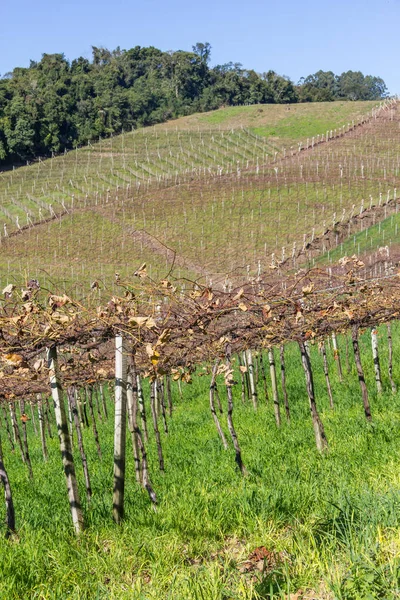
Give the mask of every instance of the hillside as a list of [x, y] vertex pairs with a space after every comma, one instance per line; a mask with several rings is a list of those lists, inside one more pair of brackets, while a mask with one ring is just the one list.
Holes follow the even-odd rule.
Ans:
[[68, 289], [74, 285], [87, 286], [94, 277], [112, 287], [114, 272], [129, 273], [141, 262], [147, 261], [152, 277], [164, 276], [172, 267], [174, 276], [219, 282], [260, 272], [273, 263], [294, 255], [320, 235], [335, 221], [348, 222], [363, 203], [365, 208], [393, 198], [398, 178], [397, 158], [399, 142], [397, 104], [371, 115], [372, 103], [318, 103], [285, 108], [271, 105], [229, 109], [189, 117], [105, 140], [78, 150], [15, 170], [2, 172], [0, 179], [1, 239], [2, 243], [1, 264], [2, 282], [30, 275]]

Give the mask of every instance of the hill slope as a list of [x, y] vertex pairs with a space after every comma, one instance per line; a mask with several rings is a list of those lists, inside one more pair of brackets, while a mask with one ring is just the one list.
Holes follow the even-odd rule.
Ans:
[[[241, 108], [232, 118], [232, 109], [178, 120], [169, 124], [127, 134], [1, 175], [0, 207], [3, 221], [1, 271], [3, 281], [29, 275], [61, 282], [67, 290], [75, 283], [87, 286], [89, 279], [99, 278], [112, 286], [113, 272], [131, 273], [140, 261], [148, 261], [153, 277], [164, 275], [173, 267], [175, 276], [217, 281], [255, 274], [271, 264], [295, 254], [335, 222], [347, 222], [361, 207], [392, 199], [398, 182], [399, 118], [396, 104], [377, 113], [363, 125], [348, 130], [353, 118], [356, 122], [371, 109], [371, 104], [332, 103], [324, 107], [318, 104], [296, 106], [282, 116], [283, 107], [251, 107]], [[308, 149], [304, 150], [304, 137], [271, 139], [254, 134], [252, 130], [229, 127], [241, 111], [246, 125], [253, 119], [253, 129], [272, 128], [282, 131], [291, 130], [293, 135], [308, 133]], [[333, 123], [333, 114], [346, 116], [343, 129], [329, 130], [329, 142], [325, 143], [327, 131], [314, 135], [318, 122]], [[201, 128], [199, 122], [219, 113], [225, 125]], [[294, 118], [301, 120], [301, 127], [290, 129]], [[287, 139], [297, 145], [291, 151], [287, 146]]]

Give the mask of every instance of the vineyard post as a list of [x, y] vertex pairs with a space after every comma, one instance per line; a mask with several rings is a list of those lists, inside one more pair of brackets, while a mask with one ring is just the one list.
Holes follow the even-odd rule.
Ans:
[[240, 353], [238, 355], [239, 369], [241, 381], [241, 394], [242, 402], [245, 403], [245, 378], [244, 371], [246, 368], [241, 358]]
[[32, 401], [29, 401], [30, 410], [31, 414], [31, 417], [34, 433], [37, 437], [38, 432], [37, 430], [35, 417], [33, 407]]
[[165, 434], [168, 434], [168, 427], [166, 413], [165, 397], [163, 379], [158, 379], [156, 380], [156, 384], [158, 387], [158, 394], [160, 399], [161, 405], [162, 416], [164, 429]]
[[281, 374], [281, 378], [282, 390], [284, 399], [284, 403], [287, 421], [290, 422], [290, 409], [289, 405], [287, 389], [286, 384], [286, 378], [285, 355], [285, 349], [283, 343], [280, 347], [280, 356]]
[[257, 410], [257, 401], [258, 397], [255, 379], [254, 366], [252, 352], [249, 348], [246, 353], [247, 364], [248, 366], [248, 371], [250, 387], [251, 395], [254, 409]]
[[156, 384], [156, 380], [150, 382], [150, 404], [152, 416], [153, 426], [156, 441], [159, 463], [159, 467], [162, 472], [164, 471], [164, 461], [162, 448], [160, 435], [158, 427], [156, 407], [156, 399], [155, 394]]
[[366, 384], [363, 370], [360, 356], [358, 338], [358, 325], [353, 323], [352, 330], [352, 340], [354, 356], [358, 375], [359, 382], [361, 390], [364, 407], [365, 416], [368, 421], [371, 421], [372, 419], [368, 396], [368, 392]]
[[333, 349], [334, 357], [337, 362], [337, 366], [340, 384], [343, 380], [342, 368], [341, 363], [341, 359], [338, 346], [336, 334], [335, 332], [332, 332], [332, 337]]
[[126, 346], [125, 341], [122, 335], [117, 335], [115, 339], [116, 348], [115, 361], [115, 406], [114, 429], [114, 475], [113, 498], [113, 517], [116, 523], [120, 523], [123, 518], [124, 512], [125, 469], [126, 451], [126, 403], [127, 381], [127, 363]]
[[45, 430], [45, 426], [43, 410], [42, 403], [42, 398], [39, 393], [37, 396], [37, 406], [39, 425], [40, 436], [42, 449], [43, 458], [45, 462], [48, 460], [48, 454], [46, 441]]
[[228, 445], [217, 415], [216, 413], [214, 399], [214, 394], [216, 386], [216, 378], [218, 369], [219, 361], [218, 359], [214, 365], [212, 372], [212, 376], [211, 378], [209, 394], [210, 408], [212, 415], [216, 428], [225, 450], [228, 448]]
[[100, 391], [100, 395], [101, 403], [105, 419], [107, 420], [108, 418], [108, 413], [106, 404], [104, 391], [103, 386], [101, 383], [99, 387]]
[[397, 389], [396, 385], [393, 379], [393, 357], [392, 336], [391, 325], [389, 322], [387, 325], [388, 347], [388, 354], [389, 352], [388, 361], [388, 367], [389, 377], [391, 385], [392, 391], [395, 395]]
[[332, 392], [331, 387], [329, 375], [327, 356], [326, 351], [325, 343], [326, 342], [322, 341], [320, 346], [321, 348], [323, 359], [323, 365], [327, 388], [330, 405], [330, 407], [333, 411], [334, 405]]
[[3, 458], [3, 453], [2, 449], [1, 436], [0, 439], [0, 478], [2, 482], [4, 488], [6, 511], [6, 524], [7, 528], [6, 535], [7, 539], [13, 533], [15, 532], [15, 513], [10, 483], [6, 469], [4, 465]]
[[90, 479], [86, 454], [84, 449], [81, 426], [77, 405], [77, 396], [76, 391], [74, 387], [67, 388], [67, 396], [73, 418], [76, 431], [77, 435], [77, 441], [82, 463], [84, 475], [87, 498], [88, 502], [91, 500], [92, 494]]
[[50, 384], [53, 399], [54, 403], [55, 415], [62, 459], [67, 485], [71, 513], [75, 531], [78, 535], [83, 530], [84, 526], [83, 515], [80, 502], [77, 482], [66, 415], [61, 385], [59, 380], [57, 352], [56, 346], [48, 348], [47, 354]]
[[133, 378], [132, 374], [132, 370], [128, 364], [127, 383], [127, 401], [128, 425], [131, 435], [132, 444], [135, 468], [135, 475], [137, 483], [142, 484], [142, 477], [139, 450], [139, 445], [137, 437], [137, 383], [136, 378]]
[[14, 452], [15, 448], [13, 440], [11, 434], [8, 418], [7, 411], [5, 406], [4, 403], [1, 403], [3, 414], [4, 419], [8, 438], [12, 452]]
[[15, 444], [17, 444], [20, 450], [23, 463], [27, 465], [24, 449], [23, 447], [19, 429], [16, 417], [15, 410], [15, 406], [12, 400], [9, 404], [10, 414], [13, 431]]
[[265, 369], [265, 367], [263, 357], [263, 353], [261, 349], [259, 353], [260, 368], [261, 376], [263, 381], [265, 400], [267, 405], [268, 404], [269, 398], [267, 380]]
[[243, 360], [243, 364], [245, 368], [244, 375], [245, 382], [246, 396], [247, 399], [250, 399], [250, 394], [249, 373], [249, 366], [248, 364], [246, 352], [242, 353]]
[[377, 330], [374, 326], [371, 330], [371, 341], [373, 358], [375, 378], [377, 389], [378, 394], [382, 393], [382, 385], [380, 363], [379, 359], [378, 344], [378, 334]]
[[[148, 471], [147, 454], [143, 438], [142, 433], [136, 421], [134, 424], [136, 436], [139, 448], [142, 458], [142, 486], [146, 489], [148, 493], [153, 506], [155, 508], [157, 504], [157, 498], [154, 490], [151, 483]], [[140, 379], [137, 373], [134, 355], [131, 353], [130, 370], [133, 382], [136, 381], [137, 385], [138, 403], [140, 398], [139, 393], [139, 385]]]
[[33, 473], [32, 466], [30, 458], [28, 442], [26, 422], [27, 422], [28, 418], [25, 412], [25, 401], [22, 397], [20, 400], [20, 414], [22, 423], [23, 441], [23, 445], [26, 463], [27, 465], [30, 479], [33, 480]]
[[280, 411], [277, 381], [274, 355], [273, 348], [269, 348], [268, 353], [268, 357], [269, 361], [272, 390], [274, 409], [274, 413], [277, 427], [280, 427], [281, 423]]
[[328, 444], [323, 425], [318, 413], [315, 398], [313, 378], [310, 358], [303, 341], [299, 340], [298, 342], [301, 354], [302, 365], [305, 373], [307, 391], [312, 419], [316, 443], [317, 449], [321, 452], [328, 449]]
[[166, 386], [167, 400], [169, 412], [169, 416], [172, 417], [173, 409], [172, 396], [171, 383], [171, 379], [170, 375], [166, 375], [165, 378]]
[[233, 406], [232, 384], [233, 385], [231, 369], [231, 348], [229, 343], [226, 348], [226, 364], [228, 371], [225, 376], [226, 390], [227, 390], [228, 406], [227, 417], [228, 427], [235, 451], [235, 461], [242, 475], [246, 475], [247, 471], [242, 460], [241, 451], [232, 417], [234, 404]]
[[147, 424], [146, 411], [145, 407], [143, 391], [140, 376], [138, 372], [136, 376], [137, 381], [138, 397], [139, 410], [141, 418], [141, 422], [144, 436], [144, 439], [147, 444], [148, 441], [148, 433]]
[[93, 404], [93, 387], [91, 384], [87, 389], [87, 395], [89, 407], [90, 415], [91, 415], [93, 432], [97, 451], [100, 461], [102, 458], [102, 454], [96, 422], [94, 409]]

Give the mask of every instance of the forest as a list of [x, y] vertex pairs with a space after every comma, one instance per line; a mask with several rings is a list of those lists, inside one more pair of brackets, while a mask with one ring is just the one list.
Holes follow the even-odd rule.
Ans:
[[50, 156], [104, 137], [198, 112], [210, 111], [222, 107], [261, 104], [276, 104], [344, 100], [381, 100], [388, 96], [388, 91], [382, 78], [351, 71], [336, 75], [330, 71], [320, 71], [302, 78], [297, 84], [272, 70], [260, 73], [233, 62], [211, 67], [211, 44], [207, 43], [195, 43], [191, 51], [162, 51], [154, 47], [135, 47], [128, 50], [92, 47], [92, 60], [81, 57], [70, 61], [62, 54], [43, 54], [40, 62], [31, 61], [29, 68], [17, 68], [0, 78], [0, 164], [15, 164], [38, 157]]

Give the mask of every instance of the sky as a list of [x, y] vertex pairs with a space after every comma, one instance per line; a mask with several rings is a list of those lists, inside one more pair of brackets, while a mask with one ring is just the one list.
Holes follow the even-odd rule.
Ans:
[[190, 2], [182, 0], [111, 0], [69, 0], [65, 2], [53, 0], [0, 0], [0, 74], [3, 75], [17, 66], [28, 67], [30, 59], [40, 60], [42, 53], [63, 53], [70, 60], [79, 56], [91, 58], [91, 45], [127, 49], [137, 46], [154, 46], [163, 50], [190, 50], [196, 42], [208, 42], [212, 45], [211, 65], [240, 61], [245, 68], [263, 72], [271, 69], [282, 75], [286, 75], [296, 82], [302, 77], [320, 70], [330, 70], [338, 74], [348, 70], [357, 70], [383, 78], [391, 94], [400, 93], [400, 70], [398, 66], [398, 30], [400, 23], [400, 0], [208, 0]]

